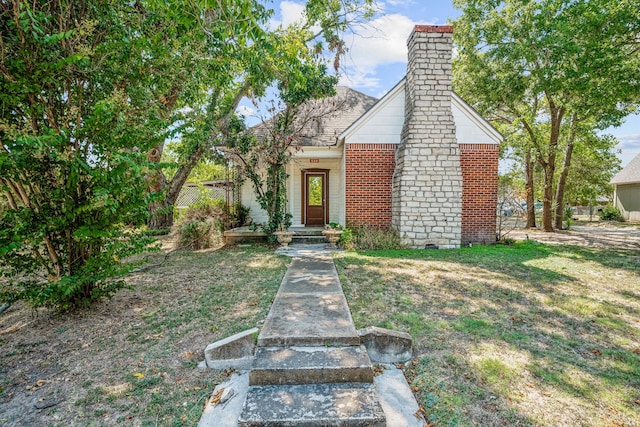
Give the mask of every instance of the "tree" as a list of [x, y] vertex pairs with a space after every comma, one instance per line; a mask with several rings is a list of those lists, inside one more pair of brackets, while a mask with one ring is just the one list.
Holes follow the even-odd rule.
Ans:
[[[177, 6], [174, 2], [152, 2], [150, 7], [163, 10], [167, 14], [175, 14], [175, 18], [182, 26], [181, 42], [173, 44], [171, 57], [178, 57], [180, 64], [172, 64], [181, 71], [171, 84], [164, 84], [166, 93], [158, 93], [166, 102], [167, 110], [168, 136], [179, 136], [181, 147], [174, 175], [170, 179], [164, 176], [159, 166], [150, 178], [150, 188], [154, 191], [163, 191], [166, 197], [153, 206], [150, 227], [163, 229], [173, 223], [172, 207], [184, 183], [195, 165], [225, 140], [234, 121], [235, 111], [243, 97], [248, 96], [253, 98], [262, 96], [267, 88], [297, 74], [300, 83], [307, 66], [313, 66], [320, 56], [332, 51], [336, 56], [335, 67], [339, 65], [339, 57], [345, 50], [340, 35], [355, 18], [370, 16], [373, 0], [311, 0], [306, 2], [304, 20], [287, 28], [268, 29], [268, 20], [274, 11], [266, 8], [257, 0], [237, 0], [218, 2], [198, 1]], [[161, 139], [149, 153], [149, 161], [160, 162], [165, 142]]]
[[338, 80], [335, 76], [327, 75], [326, 65], [321, 60], [314, 65], [308, 62], [303, 72], [281, 77], [278, 85], [280, 104], [273, 101], [268, 113], [272, 116], [250, 131], [239, 133], [239, 137], [229, 139], [224, 149], [229, 157], [239, 166], [239, 173], [250, 180], [253, 186], [257, 201], [268, 216], [268, 223], [263, 225], [263, 231], [269, 235], [273, 232], [291, 225], [290, 217], [286, 210], [287, 197], [286, 192], [286, 168], [293, 154], [302, 148], [302, 139], [309, 136], [310, 124], [318, 121], [339, 111], [342, 104], [341, 100], [327, 97], [335, 94], [335, 86]]
[[[637, 44], [640, 37], [639, 1], [635, 0], [612, 2], [605, 0], [546, 0], [542, 1], [524, 0], [490, 1], [456, 0], [454, 4], [464, 13], [454, 24], [456, 28], [455, 37], [459, 54], [454, 63], [456, 90], [469, 100], [483, 113], [494, 119], [518, 128], [527, 137], [527, 145], [543, 172], [543, 230], [549, 231], [561, 224], [566, 178], [571, 166], [572, 152], [577, 143], [590, 140], [580, 136], [618, 123], [640, 103], [640, 49]], [[558, 177], [556, 171], [559, 155], [564, 158], [563, 173]]]
[[158, 109], [150, 96], [146, 74], [154, 64], [144, 59], [145, 31], [154, 19], [124, 1], [77, 1], [55, 0], [29, 2], [14, 0], [0, 2], [0, 139], [0, 187], [10, 205], [0, 219], [0, 270], [7, 280], [1, 285], [0, 300], [8, 302], [24, 299], [36, 306], [52, 306], [65, 309], [84, 304], [116, 292], [124, 283], [113, 278], [130, 270], [132, 264], [121, 262], [126, 257], [147, 249], [149, 241], [132, 227], [145, 222], [148, 212], [144, 154], [148, 148], [145, 141], [153, 141], [162, 127], [157, 126]]

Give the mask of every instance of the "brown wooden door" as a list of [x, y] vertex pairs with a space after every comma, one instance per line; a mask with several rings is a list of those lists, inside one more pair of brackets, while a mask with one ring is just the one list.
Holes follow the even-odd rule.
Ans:
[[326, 210], [327, 205], [326, 200], [326, 173], [305, 173], [305, 224], [308, 226], [325, 226]]

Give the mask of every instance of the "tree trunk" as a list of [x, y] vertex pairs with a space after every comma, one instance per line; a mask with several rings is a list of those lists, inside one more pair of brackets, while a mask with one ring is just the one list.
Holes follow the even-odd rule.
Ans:
[[545, 232], [554, 232], [553, 223], [553, 203], [554, 199], [553, 184], [554, 179], [556, 158], [560, 133], [560, 129], [564, 112], [564, 108], [555, 106], [553, 100], [549, 98], [549, 107], [551, 119], [551, 127], [550, 131], [547, 156], [545, 160], [540, 162], [544, 170], [544, 188], [543, 211], [542, 225]]
[[535, 206], [534, 183], [534, 163], [531, 154], [531, 149], [528, 149], [525, 156], [525, 180], [526, 202], [526, 228], [536, 228]]
[[570, 142], [567, 146], [563, 166], [557, 186], [555, 198], [556, 209], [555, 212], [555, 225], [556, 229], [561, 229], [564, 213], [564, 196], [566, 183], [571, 163], [572, 154], [574, 146], [573, 142]]
[[566, 183], [570, 169], [575, 140], [577, 132], [578, 121], [577, 114], [573, 113], [571, 120], [571, 129], [565, 153], [563, 167], [557, 186], [555, 200], [556, 205], [555, 222], [556, 228], [562, 228], [562, 224], [564, 213], [564, 198]]

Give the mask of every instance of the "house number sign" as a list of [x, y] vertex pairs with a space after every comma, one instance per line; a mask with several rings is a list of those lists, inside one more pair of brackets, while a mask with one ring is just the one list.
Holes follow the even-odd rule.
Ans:
[[319, 163], [319, 159], [310, 159], [309, 162], [312, 163]]

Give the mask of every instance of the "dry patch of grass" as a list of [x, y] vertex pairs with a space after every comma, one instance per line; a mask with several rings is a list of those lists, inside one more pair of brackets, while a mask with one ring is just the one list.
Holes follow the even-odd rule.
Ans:
[[336, 263], [357, 327], [376, 326], [407, 331], [414, 337], [414, 361], [405, 366], [405, 372], [417, 392], [420, 403], [435, 426], [509, 425], [536, 426], [640, 426], [640, 257], [637, 251], [593, 249], [522, 242], [513, 247], [477, 247], [448, 251], [400, 251], [347, 253], [336, 256]]
[[203, 350], [209, 343], [260, 324], [266, 316], [289, 260], [275, 255], [268, 249], [256, 248], [174, 253], [161, 265], [144, 272], [131, 275], [127, 280], [133, 289], [120, 291], [112, 300], [103, 302], [86, 311], [64, 314], [43, 310], [34, 311], [18, 303], [0, 316], [0, 426], [100, 426], [104, 425], [159, 426], [195, 425], [200, 417], [206, 399], [215, 385], [225, 379], [229, 373], [197, 369], [196, 364], [204, 359]]

